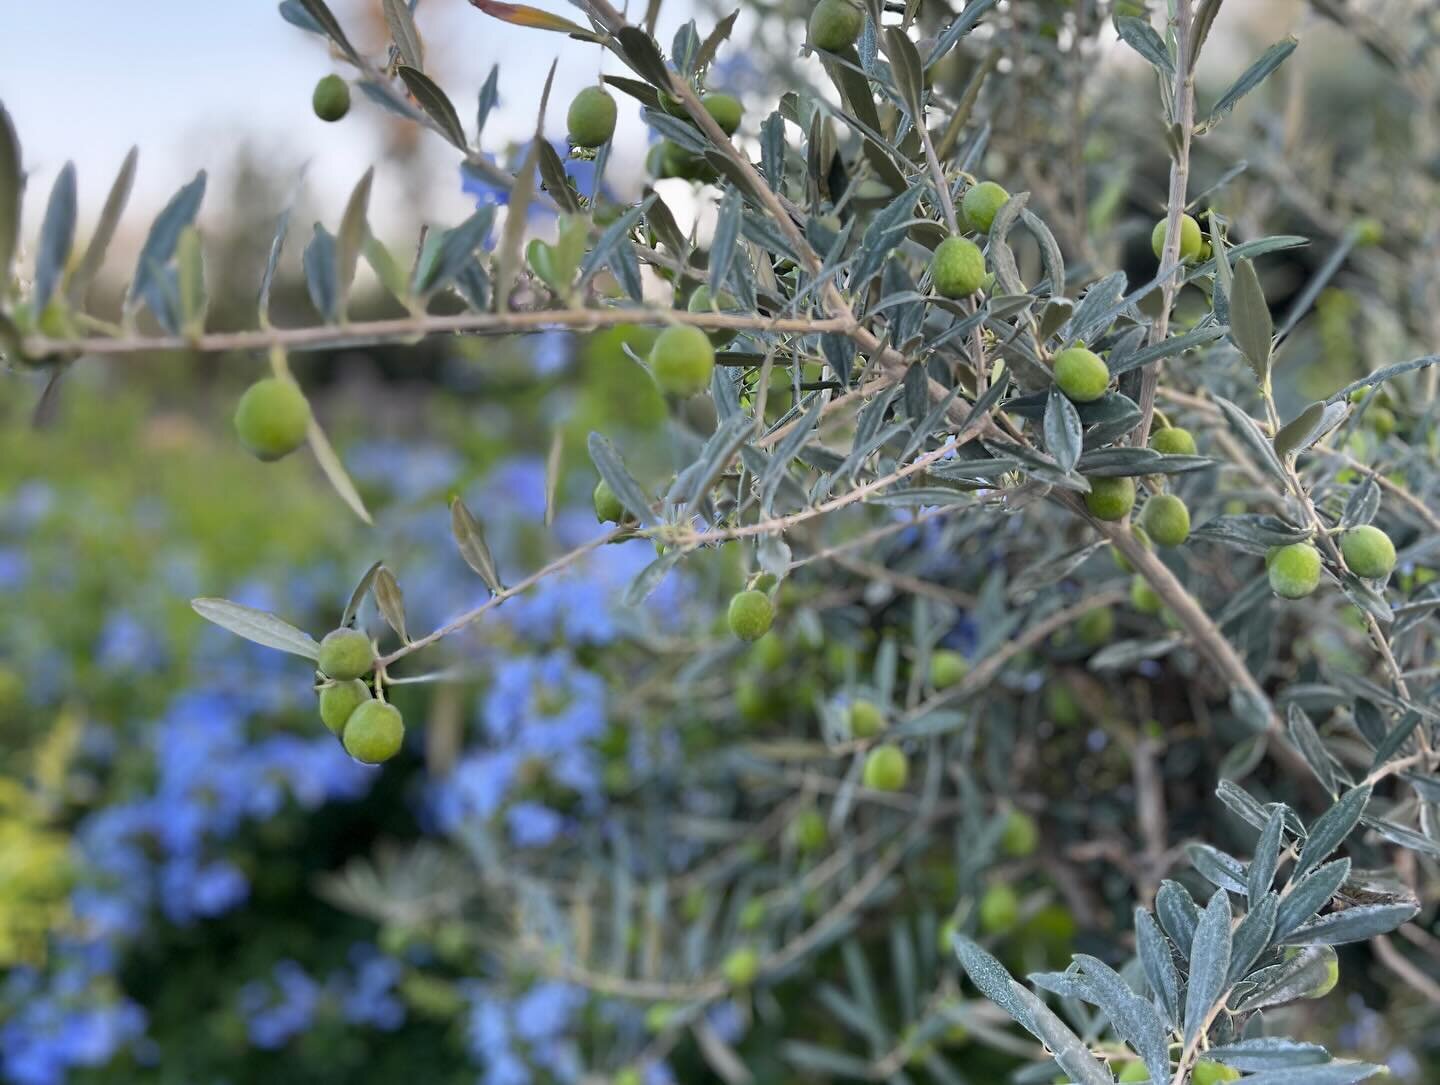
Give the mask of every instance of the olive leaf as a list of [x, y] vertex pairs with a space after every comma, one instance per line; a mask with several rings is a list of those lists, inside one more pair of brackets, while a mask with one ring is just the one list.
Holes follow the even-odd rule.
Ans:
[[480, 576], [494, 594], [503, 590], [503, 585], [480, 523], [467, 508], [461, 499], [457, 497], [451, 502], [451, 521], [452, 533], [462, 558], [470, 568]]
[[200, 597], [191, 600], [191, 606], [201, 617], [243, 638], [261, 645], [313, 660], [319, 658], [319, 644], [308, 634], [270, 613], [220, 598]]

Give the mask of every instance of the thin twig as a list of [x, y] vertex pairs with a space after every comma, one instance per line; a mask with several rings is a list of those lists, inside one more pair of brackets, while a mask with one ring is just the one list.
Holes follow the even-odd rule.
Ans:
[[331, 324], [294, 328], [267, 328], [206, 334], [198, 337], [166, 336], [94, 337], [66, 340], [32, 337], [23, 343], [27, 356], [74, 355], [115, 355], [185, 350], [213, 353], [254, 351], [276, 347], [291, 349], [322, 349], [330, 347], [407, 340], [438, 333], [509, 334], [555, 328], [585, 329], [630, 324], [687, 324], [709, 329], [753, 330], [789, 334], [814, 334], [846, 330], [846, 322], [838, 319], [769, 317], [760, 315], [648, 308], [580, 309], [406, 317], [337, 325]]

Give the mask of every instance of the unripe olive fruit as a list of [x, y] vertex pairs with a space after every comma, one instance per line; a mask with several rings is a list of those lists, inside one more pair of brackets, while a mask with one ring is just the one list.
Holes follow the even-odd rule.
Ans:
[[1216, 1061], [1208, 1060], [1201, 1060], [1196, 1062], [1191, 1075], [1191, 1085], [1218, 1085], [1225, 1082], [1240, 1080], [1241, 1076], [1239, 1071]]
[[1382, 405], [1373, 405], [1367, 412], [1366, 417], [1371, 429], [1381, 438], [1387, 437], [1394, 432], [1396, 424], [1395, 414], [1388, 408]]
[[1141, 1083], [1150, 1081], [1150, 1075], [1144, 1063], [1137, 1060], [1128, 1063], [1118, 1078], [1119, 1083]]
[[1081, 641], [1086, 647], [1095, 648], [1108, 643], [1112, 638], [1115, 627], [1115, 620], [1113, 612], [1109, 606], [1101, 606], [1092, 609], [1083, 614], [1077, 622], [1077, 632]]
[[1083, 403], [1093, 402], [1104, 395], [1109, 384], [1110, 374], [1106, 363], [1099, 356], [1085, 348], [1077, 346], [1062, 351], [1054, 358], [1053, 371], [1057, 386], [1072, 401]]
[[1136, 487], [1133, 477], [1099, 477], [1090, 479], [1091, 490], [1084, 498], [1085, 504], [1091, 515], [1102, 521], [1118, 521], [1124, 519], [1135, 505]]
[[969, 671], [969, 662], [963, 654], [955, 650], [938, 649], [932, 653], [930, 661], [930, 671], [929, 675], [932, 686], [938, 690], [946, 689], [957, 684], [965, 678]]
[[1341, 551], [1347, 566], [1356, 576], [1372, 579], [1381, 579], [1389, 576], [1395, 566], [1396, 552], [1393, 543], [1385, 532], [1371, 525], [1362, 525], [1346, 531], [1341, 540]]
[[357, 707], [346, 722], [341, 736], [344, 747], [351, 757], [366, 764], [379, 764], [392, 758], [400, 749], [404, 738], [404, 726], [401, 714], [395, 706], [378, 700], [369, 700]]
[[812, 47], [832, 52], [838, 52], [854, 44], [859, 37], [864, 25], [865, 16], [861, 7], [846, 0], [819, 0], [810, 17], [808, 27], [808, 42]]
[[1172, 494], [1158, 494], [1148, 499], [1142, 511], [1141, 519], [1149, 537], [1160, 546], [1179, 546], [1187, 540], [1190, 528], [1190, 518], [1188, 509], [1182, 499]]
[[369, 673], [374, 665], [374, 651], [369, 637], [361, 631], [353, 628], [341, 628], [328, 633], [321, 641], [318, 658], [319, 669], [327, 676], [338, 681], [357, 679]]
[[632, 1068], [625, 1068], [618, 1072], [613, 1079], [613, 1085], [643, 1085], [643, 1078], [641, 1073], [638, 1069]]
[[872, 749], [869, 753], [864, 764], [863, 775], [864, 786], [872, 790], [883, 791], [898, 791], [904, 788], [908, 781], [909, 769], [908, 760], [905, 754], [897, 745], [885, 744]]
[[[730, 293], [722, 291], [717, 302], [712, 303], [712, 295], [708, 286], [700, 285], [691, 295], [687, 305], [687, 310], [692, 313], [729, 312], [738, 311], [736, 299]], [[734, 329], [714, 329], [708, 331], [708, 337], [713, 346], [721, 348], [729, 344], [737, 334]]]
[[1186, 429], [1179, 427], [1166, 427], [1155, 431], [1150, 438], [1149, 444], [1152, 450], [1166, 455], [1196, 455], [1197, 447], [1192, 434]]
[[1000, 185], [991, 181], [986, 181], [970, 187], [965, 193], [962, 199], [962, 211], [967, 221], [979, 232], [988, 234], [998, 211], [1010, 199], [1010, 194]]
[[1019, 897], [1009, 885], [997, 884], [989, 887], [982, 897], [979, 907], [979, 920], [982, 931], [988, 934], [1001, 934], [1013, 928], [1019, 917]]
[[1046, 689], [1046, 710], [1052, 722], [1063, 727], [1075, 726], [1083, 722], [1085, 714], [1070, 687], [1062, 682], [1052, 682]]
[[625, 518], [626, 510], [608, 483], [602, 478], [597, 483], [592, 494], [592, 501], [597, 521], [620, 524]]
[[[1182, 214], [1180, 222], [1181, 235], [1179, 257], [1182, 263], [1193, 262], [1201, 256], [1203, 240], [1201, 229], [1197, 220], [1188, 214]], [[1167, 223], [1166, 219], [1161, 219], [1152, 230], [1152, 249], [1157, 259], [1161, 258], [1166, 241]]]
[[764, 901], [759, 898], [752, 898], [745, 903], [737, 918], [737, 924], [740, 929], [746, 931], [753, 931], [759, 928], [764, 922], [766, 911]]
[[[1332, 949], [1325, 947], [1327, 951], [1325, 979], [1314, 989], [1308, 993], [1305, 997], [1313, 1000], [1322, 998], [1331, 993], [1338, 984], [1340, 971], [1338, 958]], [[1291, 959], [1300, 952], [1299, 946], [1286, 951], [1286, 960]]]
[[240, 398], [234, 416], [234, 426], [241, 443], [256, 457], [267, 462], [277, 460], [294, 451], [305, 443], [311, 416], [310, 407], [299, 385], [292, 380], [272, 376], [253, 383]]
[[369, 687], [358, 678], [334, 683], [321, 688], [319, 695], [319, 709], [322, 720], [328, 729], [338, 737], [341, 733], [352, 712], [361, 704], [371, 699]]
[[[1112, 556], [1115, 564], [1122, 572], [1133, 573], [1135, 569], [1129, 560], [1118, 547], [1112, 547]], [[1132, 536], [1137, 543], [1146, 550], [1153, 549], [1151, 541], [1143, 527], [1137, 524], [1132, 527]]]
[[731, 599], [727, 614], [728, 624], [733, 634], [742, 640], [749, 642], [757, 641], [768, 632], [773, 622], [774, 608], [769, 597], [763, 592], [751, 589], [736, 593]]
[[760, 670], [768, 672], [778, 670], [786, 662], [788, 651], [785, 640], [773, 629], [756, 641], [749, 657]]
[[851, 734], [854, 738], [867, 739], [875, 737], [885, 729], [886, 723], [884, 713], [874, 702], [866, 699], [858, 699], [850, 704], [848, 712], [848, 721]]
[[349, 112], [351, 98], [348, 84], [339, 75], [331, 74], [320, 79], [315, 88], [312, 99], [312, 106], [317, 117], [326, 122], [337, 122]]
[[1380, 221], [1374, 218], [1365, 217], [1355, 220], [1351, 227], [1353, 236], [1356, 244], [1362, 246], [1375, 245], [1381, 243], [1384, 238], [1384, 227]]
[[743, 115], [743, 108], [739, 100], [733, 95], [718, 92], [703, 94], [700, 100], [706, 110], [726, 135], [733, 135], [739, 129]]
[[1135, 610], [1143, 614], [1152, 615], [1159, 614], [1163, 607], [1163, 602], [1161, 598], [1144, 578], [1138, 574], [1132, 578], [1129, 591], [1130, 601]]
[[1039, 837], [1039, 829], [1034, 819], [1024, 811], [1014, 810], [1007, 815], [1000, 841], [1002, 851], [1008, 856], [1015, 858], [1024, 858], [1034, 853], [1038, 845]]
[[791, 826], [790, 833], [792, 841], [801, 852], [814, 852], [823, 848], [828, 840], [828, 828], [824, 818], [816, 809], [806, 809], [799, 814]]
[[743, 988], [751, 985], [758, 976], [760, 964], [759, 953], [754, 949], [747, 946], [733, 950], [722, 963], [722, 973], [727, 983], [733, 987]]
[[935, 290], [943, 297], [954, 299], [967, 297], [981, 288], [985, 278], [984, 256], [979, 247], [967, 238], [951, 237], [941, 242], [934, 251], [931, 266], [931, 275]]
[[702, 329], [689, 326], [677, 325], [666, 328], [656, 339], [649, 356], [649, 361], [657, 382], [663, 391], [679, 396], [689, 396], [702, 392], [708, 388], [714, 366], [714, 347]]
[[605, 90], [596, 85], [581, 90], [572, 101], [567, 113], [567, 126], [569, 141], [577, 147], [590, 148], [600, 147], [611, 139], [615, 130], [617, 115], [617, 106], [614, 98]]
[[1268, 560], [1268, 576], [1272, 590], [1283, 598], [1298, 599], [1313, 593], [1319, 585], [1322, 562], [1320, 552], [1310, 543], [1295, 543], [1272, 550]]

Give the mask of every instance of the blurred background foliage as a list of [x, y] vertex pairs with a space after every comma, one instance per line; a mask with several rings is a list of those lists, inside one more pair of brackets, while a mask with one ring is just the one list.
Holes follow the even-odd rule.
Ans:
[[[1145, 771], [1162, 774], [1169, 848], [1202, 831], [1213, 844], [1249, 839], [1210, 794], [1234, 735], [1209, 718], [1194, 675], [1172, 656], [1111, 682], [1084, 668], [1084, 630], [1066, 629], [1020, 653], [980, 703], [981, 727], [945, 741], [956, 796], [925, 844], [893, 859], [891, 841], [915, 813], [910, 799], [850, 813], [828, 807], [838, 782], [804, 763], [824, 712], [928, 680], [895, 645], [914, 628], [973, 658], [1007, 640], [1005, 595], [1017, 538], [1004, 526], [895, 524], [887, 565], [947, 587], [939, 599], [909, 598], [863, 565], [825, 564], [785, 585], [783, 630], [744, 650], [724, 637], [718, 607], [744, 576], [736, 553], [708, 555], [635, 610], [618, 597], [654, 553], [644, 541], [606, 548], [580, 569], [505, 607], [444, 661], [458, 681], [396, 691], [412, 727], [405, 753], [381, 771], [355, 766], [318, 724], [305, 669], [200, 625], [186, 600], [211, 593], [270, 608], [317, 634], [331, 627], [359, 573], [381, 557], [397, 572], [413, 627], [426, 629], [485, 596], [452, 549], [445, 506], [458, 493], [483, 515], [511, 579], [594, 532], [585, 433], [615, 434], [633, 463], [656, 463], [667, 410], [621, 345], [644, 352], [644, 331], [619, 330], [332, 351], [303, 357], [296, 368], [377, 518], [373, 530], [357, 523], [301, 458], [266, 467], [237, 452], [227, 418], [255, 360], [177, 355], [78, 365], [40, 426], [29, 425], [41, 383], [8, 379], [0, 410], [0, 1068], [15, 1083], [481, 1081], [490, 1084], [838, 1081], [847, 1073], [816, 1049], [850, 1049], [876, 1080], [997, 1081], [1025, 1058], [990, 1006], [965, 994], [939, 938], [947, 920], [981, 930], [1014, 970], [1062, 966], [1076, 948], [1104, 954], [1128, 923], [1136, 887], [1136, 787]], [[1329, 391], [1440, 335], [1435, 62], [1440, 16], [1426, 3], [1234, 4], [1258, 42], [1297, 27], [1305, 44], [1290, 67], [1199, 150], [1192, 191], [1203, 192], [1244, 159], [1220, 200], [1240, 237], [1295, 232], [1316, 240], [1266, 263], [1277, 314], [1360, 221], [1373, 221], [1379, 243], [1356, 248], [1287, 345], [1276, 372], [1288, 408]], [[1011, 0], [1014, 53], [961, 49], [936, 77], [957, 98], [981, 65], [997, 66], [984, 100], [991, 133], [985, 171], [1030, 191], [1068, 252], [1145, 277], [1166, 162], [1150, 76], [1094, 46], [1111, 4]], [[1440, 1070], [1436, 1009], [1356, 947], [1342, 951], [1342, 993], [1305, 1009], [1301, 1034], [1390, 1065], [1397, 1080], [1432, 1081]], [[216, 327], [248, 326], [273, 218], [291, 181], [257, 157], [240, 163], [207, 228]], [[755, 2], [752, 38], [728, 46], [717, 76], [756, 107], [810, 80], [795, 54], [804, 6]], [[731, 972], [833, 911], [830, 946], [754, 992], [742, 981], [718, 998], [683, 983], [616, 979], [665, 955], [697, 978]], [[566, 974], [535, 939], [582, 931], [616, 963], [615, 974]], [[564, 466], [556, 527], [543, 526], [545, 459], [558, 433]], [[277, 324], [310, 318], [294, 268], [276, 288]], [[1372, 418], [1351, 440], [1383, 443], [1390, 434]], [[920, 20], [933, 34], [952, 14], [926, 3]], [[403, 177], [408, 153], [398, 137], [386, 176]], [[1023, 543], [1031, 555], [1061, 549], [1058, 534]], [[1316, 654], [1343, 660], [1347, 642], [1316, 640]], [[1404, 435], [1408, 406], [1381, 404]], [[356, 315], [389, 313], [377, 292]]]

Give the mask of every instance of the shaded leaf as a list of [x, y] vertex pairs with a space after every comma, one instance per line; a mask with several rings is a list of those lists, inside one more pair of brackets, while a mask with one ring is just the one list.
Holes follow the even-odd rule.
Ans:
[[1232, 110], [1241, 98], [1258, 86], [1284, 62], [1295, 50], [1297, 43], [1294, 38], [1287, 38], [1271, 47], [1229, 87], [1212, 108], [1209, 115], [1200, 127], [1201, 131], [1209, 129]]
[[376, 561], [369, 567], [356, 584], [343, 610], [339, 623], [339, 627], [351, 626], [354, 622], [365, 597], [370, 591], [378, 571], [382, 566], [384, 562]]
[[588, 451], [597, 470], [616, 495], [623, 507], [643, 524], [650, 525], [657, 521], [651, 509], [651, 501], [626, 468], [618, 452], [607, 438], [593, 431], [588, 437]]
[[1274, 335], [1273, 322], [1264, 293], [1251, 261], [1243, 260], [1234, 265], [1232, 286], [1229, 295], [1229, 314], [1231, 339], [1249, 363], [1262, 387], [1268, 387]]
[[435, 124], [442, 135], [458, 149], [467, 150], [468, 146], [464, 130], [454, 106], [444, 92], [432, 79], [416, 68], [401, 64], [397, 69], [399, 76], [420, 107]]
[[378, 609], [390, 628], [407, 644], [410, 640], [406, 627], [403, 594], [392, 572], [382, 564], [376, 574], [374, 584], [374, 593]]
[[451, 521], [452, 533], [463, 559], [481, 578], [494, 594], [502, 591], [503, 587], [481, 524], [470, 512], [463, 502], [457, 497], [451, 502]]
[[1184, 1014], [1184, 1035], [1186, 1044], [1193, 1044], [1205, 1026], [1213, 1008], [1225, 992], [1232, 950], [1231, 911], [1228, 894], [1222, 889], [1212, 896], [1197, 925], [1190, 953], [1190, 964]]
[[1161, 73], [1165, 76], [1173, 78], [1175, 71], [1174, 63], [1163, 41], [1147, 20], [1133, 16], [1119, 16], [1114, 19], [1114, 24], [1120, 38]]
[[20, 144], [10, 114], [0, 104], [0, 283], [9, 283], [11, 276], [11, 269], [19, 238], [21, 206], [24, 184]]
[[1308, 837], [1300, 853], [1290, 879], [1292, 884], [1322, 862], [1343, 843], [1358, 823], [1371, 794], [1369, 785], [1350, 789], [1328, 810], [1310, 826]]
[[73, 162], [67, 162], [56, 177], [47, 205], [37, 246], [32, 306], [37, 320], [59, 288], [67, 265], [75, 234], [77, 209], [76, 171]]

